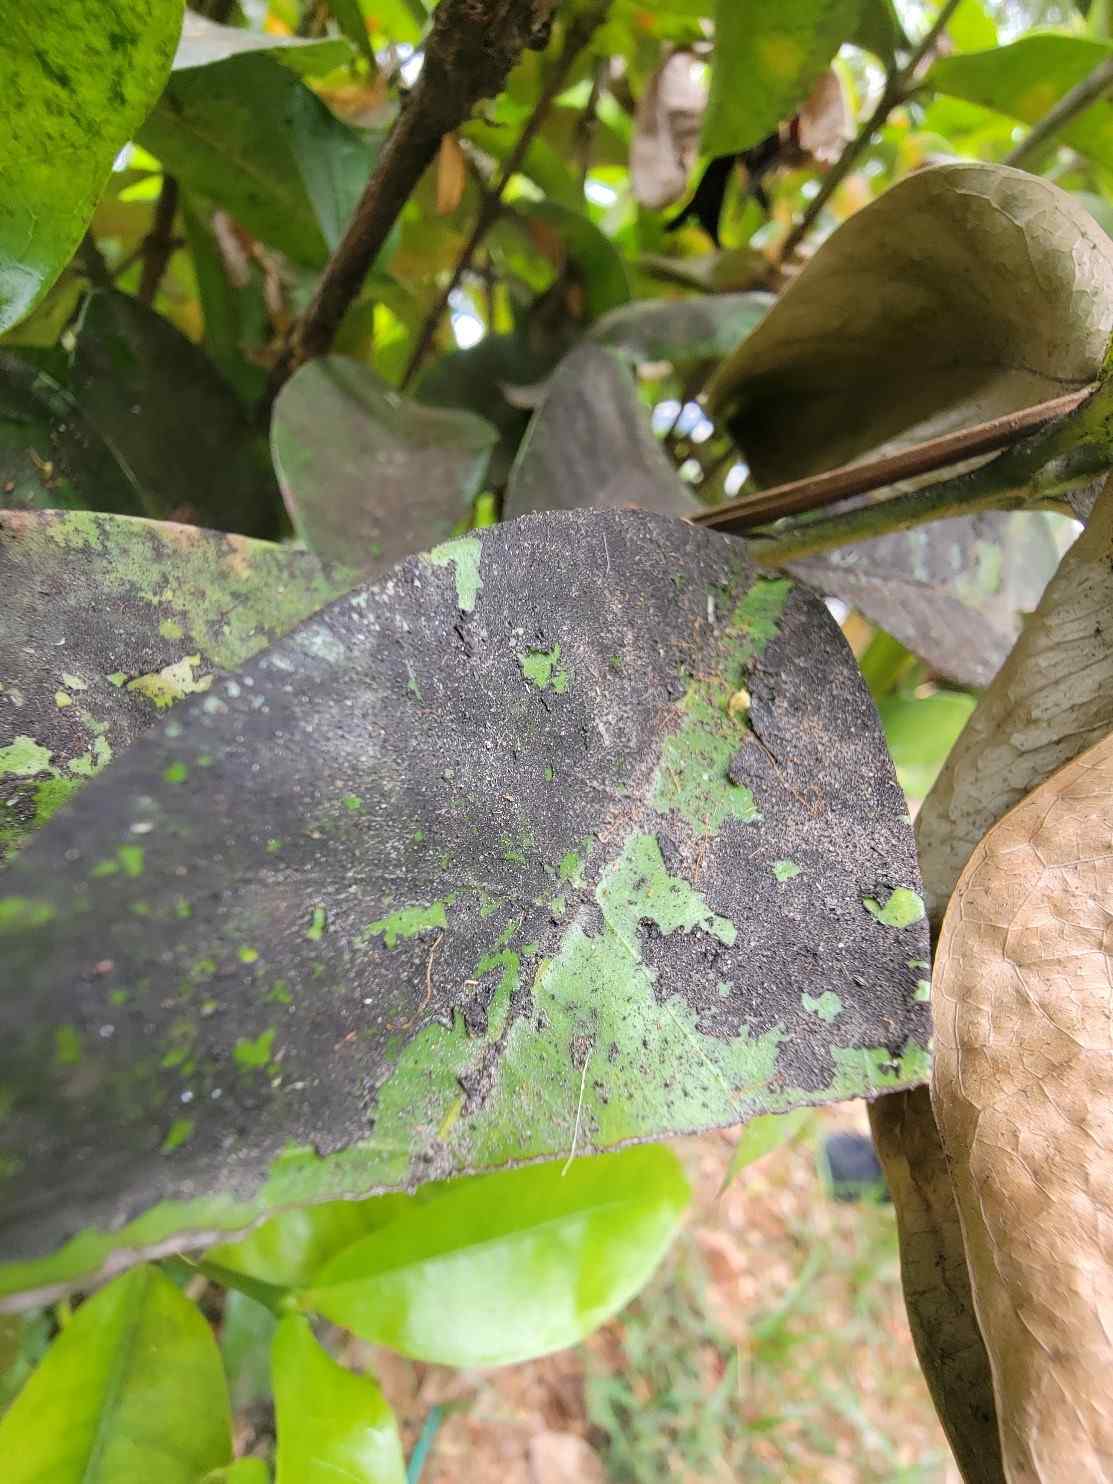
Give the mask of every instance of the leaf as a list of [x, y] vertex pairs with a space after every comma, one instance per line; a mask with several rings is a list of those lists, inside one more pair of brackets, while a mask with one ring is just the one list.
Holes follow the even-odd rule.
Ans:
[[276, 533], [278, 492], [262, 446], [238, 398], [205, 355], [165, 319], [134, 298], [115, 292], [96, 292], [88, 299], [78, 330], [72, 370], [72, 390], [84, 416], [131, 471], [149, 513], [249, 535], [268, 535]]
[[415, 1359], [456, 1366], [514, 1364], [575, 1344], [617, 1312], [641, 1289], [671, 1243], [691, 1194], [678, 1160], [667, 1148], [648, 1147], [562, 1165], [555, 1163], [457, 1183], [432, 1206], [417, 1207], [335, 1257], [318, 1275], [301, 1302], [366, 1339]]
[[131, 139], [163, 89], [182, 21], [183, 0], [90, 0], [76, 9], [64, 0], [42, 0], [38, 5], [11, 9], [4, 18], [4, 87], [0, 97], [0, 135], [5, 141], [0, 163], [0, 333], [22, 320], [42, 298], [77, 248], [121, 148]]
[[270, 1474], [265, 1460], [255, 1457], [244, 1457], [234, 1461], [225, 1468], [214, 1471], [204, 1477], [200, 1484], [269, 1484]]
[[[363, 180], [367, 182], [379, 136], [359, 134], [336, 118], [286, 63], [305, 56], [309, 48], [282, 48], [273, 56], [267, 52], [249, 51], [206, 65], [175, 71], [160, 102], [139, 132], [139, 140], [184, 186], [229, 211], [244, 228], [301, 264], [318, 268], [326, 261], [334, 207], [330, 204], [322, 226], [314, 209], [334, 171], [350, 181], [361, 151], [364, 155]], [[325, 43], [349, 52], [346, 41]], [[331, 204], [333, 184], [324, 199]], [[312, 189], [307, 189], [306, 174], [311, 175]]]
[[796, 112], [843, 42], [852, 39], [859, 24], [861, 0], [784, 0], [778, 5], [742, 6], [734, 0], [715, 0], [715, 34], [710, 95], [701, 144], [704, 152], [715, 156], [736, 153], [756, 145]]
[[690, 50], [679, 49], [668, 54], [649, 79], [638, 102], [629, 160], [630, 185], [636, 202], [652, 209], [661, 209], [683, 197], [699, 153], [700, 132], [707, 103], [706, 65]]
[[716, 407], [732, 412], [731, 429], [762, 484], [796, 479], [1031, 405], [1097, 378], [1113, 326], [1113, 245], [1070, 196], [1045, 180], [1000, 166], [962, 163], [921, 170], [898, 183], [836, 230], [715, 378], [709, 393]]
[[235, 279], [218, 245], [216, 231], [231, 228], [231, 219], [218, 220], [217, 213], [186, 196], [182, 202], [182, 212], [204, 326], [203, 346], [208, 356], [248, 409], [254, 407], [263, 395], [267, 379], [265, 368], [249, 360], [245, 352], [249, 347], [266, 344], [272, 331], [266, 310], [263, 279], [257, 265], [243, 258], [241, 275]]
[[81, 1305], [0, 1422], [0, 1457], [5, 1457], [5, 1484], [118, 1484], [124, 1480], [158, 1479], [161, 1484], [190, 1484], [231, 1458], [229, 1407], [218, 1353], [211, 1331], [199, 1312], [157, 1268], [141, 1267], [117, 1279]]
[[84, 417], [69, 393], [51, 376], [22, 357], [0, 350], [0, 502], [7, 509], [61, 508], [74, 509], [94, 508], [122, 514], [142, 514], [144, 500], [131, 475]]
[[910, 799], [923, 799], [929, 791], [975, 705], [975, 697], [951, 691], [939, 691], [923, 698], [885, 697], [877, 703], [888, 746], [902, 787]]
[[639, 402], [630, 372], [611, 351], [585, 344], [565, 358], [551, 380], [520, 449], [510, 476], [505, 505], [508, 518], [545, 509], [634, 505], [664, 513], [682, 513], [693, 509], [693, 499], [651, 431], [647, 411]]
[[[1113, 44], [1104, 40], [1049, 32], [1020, 38], [1017, 42], [986, 51], [937, 59], [924, 80], [926, 87], [1001, 112], [1032, 125], [1047, 115], [1062, 97], [1113, 55]], [[1066, 123], [1056, 136], [1058, 140], [1105, 166], [1113, 165], [1113, 110], [1103, 98]]]
[[174, 72], [211, 67], [227, 60], [262, 52], [296, 72], [307, 75], [328, 73], [351, 60], [352, 49], [347, 40], [333, 37], [313, 38], [280, 35], [220, 24], [188, 9], [182, 23], [180, 40], [173, 62]]
[[172, 701], [211, 687], [214, 672], [233, 668], [351, 585], [352, 574], [323, 567], [306, 553], [188, 527], [90, 513], [28, 512], [0, 514], [0, 589], [4, 594], [3, 642], [0, 651], [0, 729], [0, 855], [14, 846], [162, 715]]
[[260, 1402], [270, 1400], [270, 1353], [277, 1321], [271, 1311], [243, 1293], [233, 1290], [225, 1293], [220, 1331], [220, 1347], [233, 1413]]
[[378, 570], [420, 548], [431, 536], [449, 535], [481, 488], [491, 450], [497, 440], [496, 429], [471, 412], [427, 408], [402, 396], [367, 367], [343, 357], [331, 356], [305, 364], [282, 390], [274, 410], [271, 438], [274, 462], [287, 506], [300, 536], [318, 556], [353, 563], [363, 571]]
[[369, 66], [373, 77], [379, 70], [367, 24], [359, 0], [329, 0], [329, 7], [341, 31], [358, 49]]
[[337, 120], [307, 87], [290, 89], [286, 118], [292, 152], [297, 162], [303, 182], [330, 252], [338, 246], [374, 169], [386, 131], [356, 131], [337, 127]]
[[1106, 1185], [1113, 1144], [1111, 1121], [1108, 922], [1113, 905], [1109, 842], [1113, 827], [1113, 739], [1109, 736], [1068, 763], [995, 825], [975, 850], [954, 891], [941, 930], [932, 987], [938, 1040], [932, 1093], [962, 1222], [976, 1310], [993, 1370], [1005, 1470], [1008, 1478], [1103, 1477], [1113, 1445], [1104, 1381], [1113, 1359], [1107, 1320], [1113, 1293]]
[[[871, 52], [890, 68], [896, 52], [909, 46], [898, 15], [893, 0], [863, 0], [856, 30], [848, 38], [852, 43]], [[978, 0], [962, 0], [962, 5], [978, 4]]]
[[756, 1162], [786, 1143], [796, 1142], [801, 1135], [815, 1125], [815, 1113], [809, 1108], [800, 1108], [781, 1115], [767, 1115], [753, 1119], [746, 1125], [733, 1149], [722, 1183], [721, 1191], [726, 1189], [747, 1166]]
[[948, 520], [836, 550], [791, 564], [792, 575], [829, 595], [839, 598], [891, 633], [941, 675], [965, 686], [985, 687], [1003, 663], [1019, 635], [1024, 615], [1032, 610], [1059, 563], [1061, 535], [1068, 521], [1042, 512], [1022, 511], [1013, 513], [991, 512]]
[[[2, 1219], [9, 1289], [88, 1271], [114, 1250], [239, 1230], [276, 1211], [534, 1159], [591, 1151], [922, 1080], [927, 1026], [908, 961], [927, 956], [923, 924], [898, 931], [870, 917], [862, 898], [918, 889], [907, 818], [868, 696], [833, 620], [812, 595], [753, 572], [739, 542], [641, 512], [571, 512], [528, 519], [449, 542], [331, 605], [130, 749], [23, 850], [4, 876], [5, 990], [0, 1000], [0, 1079], [13, 1096], [0, 1145], [28, 1162], [7, 1181]], [[836, 1016], [814, 1015], [804, 999], [837, 995]], [[69, 1250], [26, 1264], [86, 1228]], [[802, 868], [787, 884], [773, 870], [786, 860]]]
[[556, 236], [567, 259], [576, 269], [583, 286], [587, 319], [594, 319], [631, 300], [631, 290], [625, 260], [602, 230], [579, 212], [549, 200], [515, 201], [515, 214], [528, 225]]
[[664, 360], [679, 364], [718, 358], [731, 352], [759, 323], [774, 302], [773, 296], [759, 292], [714, 294], [666, 299], [639, 300], [606, 313], [590, 330], [587, 338], [640, 362]]
[[406, 1484], [406, 1469], [394, 1414], [372, 1378], [353, 1373], [335, 1362], [314, 1338], [307, 1319], [291, 1313], [280, 1322], [273, 1348], [273, 1380], [277, 1425], [276, 1484], [333, 1484], [338, 1478], [349, 1484]]

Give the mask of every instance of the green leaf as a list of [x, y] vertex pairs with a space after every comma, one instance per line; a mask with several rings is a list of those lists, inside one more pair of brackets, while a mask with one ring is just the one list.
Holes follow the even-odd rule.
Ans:
[[330, 252], [339, 244], [376, 164], [387, 131], [360, 131], [339, 126], [335, 117], [308, 88], [301, 87], [290, 90], [286, 122], [290, 137], [290, 147], [302, 176], [302, 180]]
[[223, 377], [231, 384], [247, 408], [255, 407], [264, 391], [267, 378], [265, 369], [247, 358], [245, 348], [266, 345], [272, 332], [267, 314], [262, 276], [257, 263], [247, 264], [247, 282], [233, 283], [214, 235], [214, 212], [207, 204], [186, 194], [182, 201], [182, 211], [204, 324], [203, 347]]
[[329, 0], [329, 7], [342, 32], [359, 50], [370, 67], [372, 74], [378, 73], [378, 66], [368, 29], [359, 0]]
[[133, 136], [164, 87], [182, 22], [183, 0], [89, 0], [76, 8], [65, 0], [41, 0], [37, 5], [9, 8], [4, 17], [4, 82], [0, 97], [0, 301], [0, 333], [23, 318], [45, 294], [79, 244], [120, 150]]
[[210, 1329], [198, 1310], [154, 1267], [141, 1267], [117, 1279], [81, 1305], [0, 1422], [0, 1457], [5, 1458], [4, 1484], [117, 1484], [158, 1479], [159, 1484], [192, 1484], [231, 1457], [229, 1408], [219, 1354]]
[[308, 38], [276, 35], [234, 26], [219, 24], [192, 10], [187, 10], [182, 25], [180, 42], [173, 63], [174, 73], [211, 66], [228, 60], [255, 53], [264, 53], [291, 69], [303, 75], [325, 74], [351, 60], [352, 52], [348, 41], [340, 38]]
[[852, 39], [859, 24], [862, 0], [763, 0], [757, 5], [742, 5], [736, 0], [716, 0], [716, 23], [710, 98], [702, 135], [702, 151], [715, 156], [736, 153], [754, 146], [795, 113], [843, 42]]
[[[73, 799], [6, 869], [1, 910], [5, 971], [0, 1003], [0, 1080], [12, 1093], [0, 1150], [24, 1161], [5, 1182], [2, 1285], [17, 1288], [84, 1271], [113, 1252], [245, 1228], [280, 1210], [578, 1151], [589, 1152], [923, 1080], [927, 1022], [907, 960], [926, 956], [926, 926], [899, 935], [870, 917], [861, 897], [918, 885], [908, 818], [867, 693], [825, 605], [785, 579], [758, 575], [740, 542], [637, 510], [531, 516], [447, 542], [333, 603], [133, 746]], [[843, 1010], [825, 1021], [804, 1000], [837, 994]], [[42, 764], [34, 742], [12, 758], [19, 769]], [[779, 884], [772, 865], [787, 858], [803, 871]], [[306, 1145], [326, 1128], [327, 1154]]]
[[592, 327], [587, 338], [640, 362], [666, 360], [678, 365], [718, 358], [731, 352], [754, 330], [775, 301], [771, 295], [759, 292], [732, 294], [713, 294], [667, 299], [639, 300], [609, 312]]
[[[1113, 55], [1113, 43], [1092, 38], [1046, 32], [1025, 37], [1011, 44], [988, 51], [943, 58], [935, 62], [923, 82], [929, 88], [1006, 114], [1031, 125], [1039, 122], [1072, 87], [1076, 86]], [[1106, 99], [1100, 99], [1063, 126], [1056, 138], [1106, 167], [1113, 165], [1113, 110]]]
[[587, 343], [567, 356], [555, 373], [536, 412], [512, 470], [506, 497], [507, 518], [547, 509], [636, 505], [663, 513], [685, 514], [693, 508], [693, 496], [678, 476], [651, 430], [647, 409], [639, 402], [631, 373], [613, 352]]
[[514, 209], [517, 216], [552, 232], [558, 237], [568, 258], [576, 267], [583, 285], [588, 319], [594, 319], [629, 301], [631, 292], [625, 260], [609, 238], [587, 217], [554, 201], [516, 201]]
[[340, 1478], [347, 1484], [405, 1484], [406, 1471], [394, 1413], [371, 1377], [354, 1373], [341, 1366], [318, 1344], [305, 1317], [289, 1314], [279, 1325], [273, 1349], [273, 1382], [277, 1429], [276, 1484], [333, 1484]]
[[946, 33], [959, 52], [970, 52], [992, 49], [998, 45], [997, 25], [982, 0], [961, 0], [946, 27]]
[[91, 294], [78, 327], [71, 381], [83, 415], [131, 472], [142, 493], [146, 512], [250, 535], [276, 535], [280, 500], [265, 448], [238, 398], [202, 351], [164, 318], [130, 296], [110, 291]]
[[926, 797], [976, 704], [973, 696], [950, 691], [941, 691], [923, 698], [884, 697], [877, 703], [900, 785], [911, 799], [922, 799]]
[[282, 390], [274, 409], [271, 438], [274, 461], [284, 496], [299, 535], [319, 557], [357, 564], [362, 571], [379, 570], [441, 535], [448, 537], [481, 488], [490, 453], [498, 431], [472, 412], [426, 408], [398, 393], [367, 367], [345, 357], [331, 356], [305, 364]]
[[233, 1290], [225, 1294], [220, 1332], [220, 1347], [233, 1411], [237, 1412], [258, 1402], [270, 1400], [270, 1353], [277, 1322], [272, 1311], [244, 1293]]
[[280, 1289], [303, 1288], [332, 1257], [396, 1217], [414, 1203], [414, 1198], [396, 1193], [360, 1201], [337, 1201], [310, 1208], [288, 1211], [260, 1225], [242, 1240], [213, 1247], [206, 1253], [206, 1262], [219, 1267], [230, 1275], [244, 1275]]
[[[892, 0], [863, 0], [857, 27], [847, 40], [871, 52], [888, 67], [892, 66], [896, 52], [909, 44]], [[964, 4], [978, 4], [980, 0], [964, 0]]]
[[1099, 374], [1113, 327], [1113, 245], [1072, 198], [1046, 180], [1001, 166], [959, 163], [922, 170], [903, 180], [838, 228], [716, 376], [708, 393], [716, 408], [733, 413], [730, 425], [759, 482], [776, 483], [802, 477], [1014, 411], [1093, 381]]
[[24, 512], [0, 514], [0, 590], [4, 592], [3, 686], [13, 701], [0, 725], [0, 858], [163, 715], [168, 705], [212, 686], [214, 673], [236, 666], [349, 587], [354, 575], [322, 566], [305, 552], [188, 527], [82, 512]]
[[815, 1125], [816, 1115], [812, 1109], [801, 1108], [782, 1115], [765, 1115], [751, 1120], [744, 1128], [732, 1152], [724, 1177], [721, 1189], [725, 1190], [735, 1180], [742, 1170], [785, 1144], [795, 1142]]
[[234, 1461], [225, 1468], [216, 1470], [203, 1477], [199, 1484], [269, 1484], [270, 1473], [264, 1460], [256, 1457], [246, 1457]]
[[508, 1364], [527, 1360], [576, 1343], [624, 1306], [642, 1287], [673, 1240], [690, 1193], [677, 1158], [667, 1148], [647, 1147], [561, 1166], [557, 1163], [459, 1182], [429, 1208], [416, 1208], [328, 1262], [301, 1301], [364, 1338], [416, 1359], [459, 1366]]

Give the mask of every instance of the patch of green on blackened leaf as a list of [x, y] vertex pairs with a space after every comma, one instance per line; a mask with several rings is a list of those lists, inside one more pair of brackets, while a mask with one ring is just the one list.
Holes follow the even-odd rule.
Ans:
[[831, 1052], [835, 1073], [828, 1091], [835, 1100], [861, 1096], [864, 1090], [917, 1085], [926, 1081], [930, 1073], [930, 1055], [928, 1050], [911, 1041], [900, 1055], [895, 1055], [886, 1048], [832, 1048]]
[[618, 860], [605, 873], [596, 891], [596, 898], [607, 923], [637, 955], [637, 929], [642, 921], [649, 920], [664, 934], [701, 929], [729, 947], [736, 941], [737, 932], [733, 922], [714, 914], [702, 896], [684, 880], [668, 874], [656, 836], [639, 834], [628, 839]]
[[482, 586], [480, 566], [481, 562], [482, 544], [477, 538], [464, 536], [441, 544], [424, 555], [423, 560], [434, 566], [452, 565], [455, 570], [455, 579], [458, 605], [461, 611], [474, 612], [478, 594]]
[[59, 1066], [71, 1066], [79, 1063], [82, 1055], [80, 1034], [72, 1024], [64, 1024], [56, 1028], [54, 1036], [54, 1063]]
[[678, 812], [698, 835], [715, 835], [730, 818], [743, 823], [760, 822], [761, 814], [750, 788], [730, 780], [731, 760], [751, 735], [744, 711], [731, 706], [751, 668], [775, 633], [793, 584], [789, 580], [758, 577], [734, 611], [719, 637], [720, 652], [715, 673], [692, 680], [677, 706], [681, 724], [665, 738], [650, 794], [650, 806], [660, 813]]
[[200, 653], [187, 656], [154, 672], [140, 676], [128, 682], [126, 690], [139, 694], [153, 703], [158, 710], [167, 709], [176, 702], [188, 696], [210, 690], [214, 678], [212, 673], [202, 674], [193, 673], [202, 665]]
[[916, 1002], [930, 1002], [931, 998], [931, 986], [930, 981], [920, 978], [917, 982], [913, 997]]
[[803, 868], [794, 861], [785, 859], [774, 862], [772, 866], [772, 871], [775, 878], [780, 884], [802, 874]]
[[0, 775], [26, 777], [50, 770], [52, 753], [26, 735], [18, 735], [9, 746], [0, 749]]
[[897, 888], [890, 895], [883, 906], [876, 898], [863, 898], [863, 904], [872, 917], [881, 924], [896, 929], [902, 929], [920, 922], [925, 916], [924, 903], [918, 894], [906, 888]]
[[548, 652], [532, 647], [518, 657], [522, 674], [526, 680], [540, 690], [550, 689], [559, 694], [565, 694], [568, 690], [572, 675], [566, 666], [561, 665], [561, 646], [556, 642]]
[[245, 964], [251, 964], [257, 962], [259, 958], [259, 953], [257, 949], [251, 946], [241, 946], [237, 952], [237, 956], [240, 961]]
[[144, 870], [144, 857], [145, 853], [142, 847], [131, 845], [123, 845], [117, 851], [117, 858], [124, 873], [129, 877], [136, 878], [142, 875]]
[[286, 980], [281, 979], [276, 981], [266, 997], [270, 1002], [288, 1005], [292, 1003], [292, 996]]
[[175, 783], [185, 782], [188, 778], [189, 770], [187, 765], [180, 761], [174, 761], [163, 771], [163, 777], [166, 782]]
[[51, 904], [43, 900], [19, 896], [0, 897], [0, 932], [15, 931], [22, 931], [42, 926], [54, 918], [57, 910]]
[[342, 802], [345, 808], [351, 812], [357, 812], [363, 808], [363, 801], [360, 797], [353, 794], [348, 794], [343, 797]]
[[161, 1153], [170, 1153], [184, 1144], [192, 1134], [194, 1127], [193, 1120], [186, 1118], [178, 1118], [172, 1123], [163, 1141], [161, 1148]]
[[271, 1057], [271, 1050], [276, 1034], [276, 1028], [272, 1027], [264, 1031], [256, 1039], [240, 1038], [236, 1041], [233, 1054], [236, 1061], [242, 1067], [254, 1069], [265, 1067]]
[[368, 925], [364, 934], [371, 936], [382, 935], [385, 946], [389, 949], [395, 948], [400, 940], [414, 937], [433, 929], [445, 929], [447, 925], [446, 909], [455, 900], [454, 895], [427, 905], [418, 905], [400, 909]]
[[311, 941], [318, 941], [323, 937], [327, 927], [327, 916], [326, 909], [320, 905], [316, 905], [312, 910], [310, 925], [306, 932], [306, 938]]
[[802, 1003], [805, 1009], [817, 1015], [821, 1020], [830, 1023], [836, 1019], [843, 1009], [843, 1003], [840, 997], [832, 991], [827, 990], [814, 997], [806, 992], [802, 997]]

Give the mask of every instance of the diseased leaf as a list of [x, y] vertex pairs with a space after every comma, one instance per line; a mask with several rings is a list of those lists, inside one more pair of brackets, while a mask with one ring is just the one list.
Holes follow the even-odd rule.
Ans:
[[318, 556], [357, 565], [364, 572], [379, 570], [418, 549], [432, 537], [449, 535], [480, 489], [498, 430], [471, 412], [423, 407], [398, 393], [367, 367], [345, 357], [331, 356], [305, 364], [282, 390], [274, 409], [271, 437], [274, 462], [287, 506], [300, 536]]
[[629, 161], [630, 184], [636, 201], [652, 209], [661, 209], [683, 197], [699, 153], [699, 140], [708, 94], [706, 65], [689, 50], [679, 49], [668, 55], [649, 79], [638, 103]]
[[[1032, 125], [1044, 118], [1067, 92], [1113, 56], [1113, 43], [1091, 37], [1048, 32], [1023, 37], [1009, 45], [971, 54], [937, 59], [924, 80], [926, 87], [998, 111]], [[1107, 98], [1101, 98], [1065, 124], [1055, 138], [1106, 166], [1113, 165], [1113, 111]]]
[[0, 859], [180, 698], [209, 689], [214, 674], [238, 665], [351, 585], [355, 574], [323, 567], [307, 553], [190, 527], [88, 513], [8, 512], [0, 514], [0, 588], [4, 602], [0, 641]]
[[219, 1353], [209, 1327], [195, 1306], [156, 1268], [143, 1266], [117, 1279], [79, 1307], [0, 1422], [0, 1448], [6, 1484], [119, 1484], [125, 1480], [158, 1479], [161, 1484], [190, 1484], [231, 1458], [229, 1407]]
[[[531, 1159], [595, 1150], [923, 1080], [927, 1028], [909, 962], [927, 956], [924, 924], [897, 929], [872, 916], [863, 901], [918, 889], [907, 818], [866, 690], [825, 607], [786, 580], [756, 576], [738, 542], [640, 512], [579, 512], [528, 518], [447, 543], [333, 604], [143, 740], [80, 794], [9, 867], [2, 901], [7, 992], [0, 1000], [0, 1078], [13, 1097], [0, 1139], [28, 1163], [8, 1180], [3, 1208], [6, 1289], [65, 1279], [172, 1235], [183, 1246], [283, 1209]], [[788, 861], [801, 869], [786, 883], [773, 868]]]
[[217, 23], [192, 10], [187, 10], [182, 24], [180, 39], [173, 62], [174, 72], [211, 67], [219, 63], [242, 56], [262, 52], [296, 72], [306, 75], [323, 74], [343, 65], [352, 58], [352, 49], [347, 40], [334, 37], [312, 38], [278, 35]]
[[732, 414], [731, 428], [762, 484], [799, 478], [1028, 406], [1097, 379], [1113, 327], [1113, 244], [1071, 197], [1045, 180], [1001, 166], [961, 163], [922, 170], [900, 182], [838, 229], [714, 378], [712, 402]]
[[71, 396], [53, 377], [20, 356], [0, 350], [0, 502], [6, 509], [93, 508], [123, 514], [143, 514], [143, 497], [129, 472], [84, 417]]
[[273, 1381], [277, 1428], [276, 1484], [334, 1484], [339, 1479], [348, 1484], [406, 1484], [406, 1469], [394, 1414], [371, 1376], [355, 1374], [337, 1363], [317, 1342], [306, 1318], [291, 1313], [280, 1322], [273, 1349]]
[[861, 13], [861, 0], [782, 0], [781, 4], [741, 5], [735, 0], [716, 0], [714, 47], [710, 96], [702, 135], [702, 150], [711, 155], [733, 154], [757, 144], [796, 112], [843, 42], [853, 38]]
[[338, 1255], [320, 1271], [301, 1301], [362, 1337], [416, 1359], [458, 1366], [486, 1366], [522, 1362], [578, 1342], [624, 1306], [642, 1288], [672, 1241], [691, 1194], [676, 1155], [663, 1147], [648, 1147], [562, 1165], [554, 1163], [453, 1184], [433, 1205], [417, 1206]]
[[277, 528], [278, 494], [266, 452], [237, 396], [205, 355], [165, 318], [130, 296], [112, 291], [91, 294], [79, 325], [72, 372], [72, 390], [83, 415], [130, 470], [142, 493], [147, 513], [250, 535], [274, 535]]
[[7, 7], [4, 19], [4, 81], [0, 102], [0, 333], [21, 320], [46, 293], [80, 242], [120, 149], [128, 142], [158, 98], [168, 74], [183, 15], [183, 0], [89, 0], [75, 8], [65, 0], [40, 0], [36, 5]]
[[631, 374], [614, 353], [587, 343], [568, 355], [554, 374], [522, 444], [510, 476], [505, 505], [507, 517], [549, 509], [635, 505], [662, 513], [685, 513], [693, 508], [693, 497], [678, 476], [652, 432], [646, 408], [639, 402]]
[[976, 1310], [993, 1369], [1005, 1469], [1009, 1479], [1104, 1479], [1113, 1450], [1113, 1428], [1105, 1382], [1113, 1362], [1108, 1316], [1113, 1300], [1113, 1249], [1108, 1220], [1113, 1144], [1108, 925], [1113, 908], [1113, 736], [1070, 761], [995, 825], [974, 851], [954, 891], [941, 929], [932, 987], [937, 1046], [932, 1094], [960, 1213]]
[[655, 300], [639, 300], [606, 313], [589, 331], [588, 339], [637, 361], [666, 360], [676, 364], [715, 359], [732, 351], [758, 324], [775, 301], [771, 295], [759, 292], [732, 294], [716, 294]]
[[827, 594], [839, 598], [888, 631], [942, 675], [963, 686], [984, 687], [1001, 666], [1020, 633], [1023, 616], [1032, 610], [1058, 565], [1064, 528], [1072, 529], [1065, 519], [1044, 512], [991, 512], [939, 522], [829, 552], [791, 564], [792, 575]]

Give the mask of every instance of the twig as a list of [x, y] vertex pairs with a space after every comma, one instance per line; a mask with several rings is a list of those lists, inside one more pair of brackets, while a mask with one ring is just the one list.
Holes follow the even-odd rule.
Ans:
[[1034, 125], [1027, 136], [1005, 157], [1004, 164], [1017, 167], [1039, 150], [1070, 121], [1097, 100], [1113, 86], [1113, 58], [1108, 58], [1097, 66], [1094, 71], [1068, 91], [1044, 117]]
[[931, 27], [902, 68], [893, 71], [887, 80], [880, 99], [873, 112], [853, 140], [848, 143], [837, 160], [822, 179], [819, 190], [809, 203], [802, 217], [784, 240], [779, 253], [779, 262], [787, 261], [814, 224], [829, 199], [848, 174], [868, 145], [873, 135], [885, 122], [892, 110], [905, 100], [915, 81], [915, 74], [934, 47], [961, 0], [945, 0]]
[[270, 378], [261, 411], [266, 417], [281, 386], [301, 363], [328, 352], [347, 309], [361, 289], [368, 270], [414, 188], [437, 153], [442, 137], [464, 123], [477, 101], [500, 92], [510, 70], [526, 47], [539, 45], [538, 23], [548, 12], [537, 0], [441, 0], [434, 14], [421, 73], [404, 103], [343, 237], [324, 270], [309, 307], [291, 329]]
[[145, 238], [142, 247], [143, 268], [136, 298], [146, 305], [152, 305], [160, 283], [177, 244], [173, 234], [173, 226], [178, 206], [179, 188], [176, 180], [172, 175], [164, 174], [151, 229]]
[[500, 215], [502, 196], [511, 179], [518, 171], [555, 98], [563, 88], [576, 58], [602, 20], [610, 0], [602, 0], [596, 6], [570, 20], [561, 50], [535, 106], [492, 188], [484, 194], [475, 225], [459, 256], [450, 279], [424, 320], [401, 382], [402, 389], [408, 387], [427, 353], [441, 320], [483, 240]]
[[950, 466], [969, 458], [1002, 449], [1079, 407], [1095, 389], [1097, 384], [941, 437], [916, 444], [889, 456], [867, 464], [841, 467], [821, 474], [759, 491], [732, 503], [709, 509], [691, 517], [695, 523], [732, 533], [740, 533], [785, 517], [825, 508], [842, 500]]

